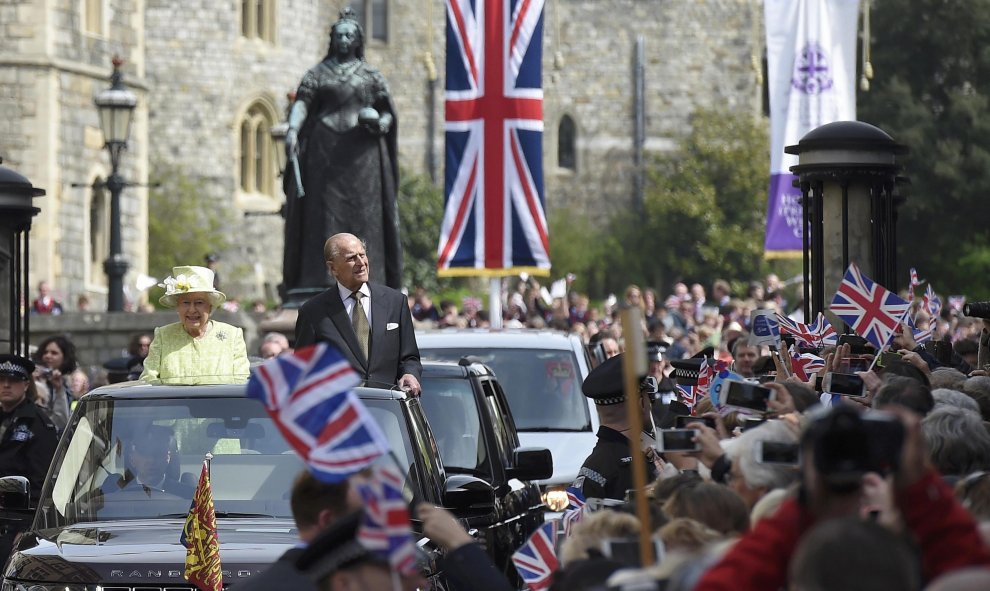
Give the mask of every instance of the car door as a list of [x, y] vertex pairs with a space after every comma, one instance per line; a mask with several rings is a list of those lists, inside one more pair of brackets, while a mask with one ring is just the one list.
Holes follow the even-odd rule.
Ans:
[[480, 388], [476, 395], [493, 466], [493, 484], [495, 488], [497, 513], [495, 522], [490, 526], [493, 543], [492, 553], [497, 565], [513, 578], [517, 575], [511, 563], [511, 555], [543, 521], [543, 509], [538, 486], [531, 482], [519, 480], [510, 476], [509, 472], [513, 467], [513, 452], [519, 445], [518, 436], [503, 392], [497, 381], [489, 377], [480, 379], [478, 383]]

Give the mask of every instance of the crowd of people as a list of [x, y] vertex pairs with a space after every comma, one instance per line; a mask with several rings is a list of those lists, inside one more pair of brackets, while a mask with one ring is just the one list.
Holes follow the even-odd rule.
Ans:
[[[919, 345], [905, 327], [892, 341], [897, 357], [874, 365], [875, 350], [851, 339], [814, 352], [822, 357], [821, 369], [800, 378], [791, 356], [750, 340], [752, 310], [770, 310], [803, 322], [799, 304], [788, 305], [778, 279], [772, 275], [737, 298], [726, 281], [715, 281], [709, 294], [700, 284], [676, 284], [668, 296], [633, 285], [598, 309], [574, 290], [554, 298], [531, 278], [520, 279], [505, 295], [504, 326], [563, 330], [580, 336], [588, 346], [595, 367], [582, 386], [600, 414], [599, 443], [571, 487], [577, 497], [542, 584], [561, 591], [603, 589], [935, 589], [990, 588], [990, 324], [945, 306], [933, 321], [935, 347]], [[344, 234], [328, 239], [324, 255], [337, 283], [301, 310], [293, 344], [282, 334], [264, 335], [255, 357], [269, 359], [315, 341], [334, 343], [366, 381], [386, 382], [419, 396], [419, 359], [412, 328], [483, 327], [491, 324], [479, 300], [435, 303], [422, 289], [405, 296], [369, 280], [370, 264], [360, 239]], [[135, 337], [129, 350], [128, 373], [153, 383], [241, 382], [247, 377], [249, 360], [241, 329], [210, 318], [225, 299], [208, 267], [175, 267], [160, 304], [176, 310], [178, 322]], [[425, 584], [419, 577], [400, 577], [385, 560], [354, 543], [362, 503], [347, 483], [330, 486], [303, 472], [292, 487], [292, 507], [303, 546], [288, 553], [267, 574], [241, 586], [247, 589], [298, 577], [313, 589], [409, 589]], [[75, 399], [91, 388], [70, 339], [59, 335], [40, 342], [34, 359], [0, 358], [0, 403], [5, 431], [0, 453], [19, 437], [34, 443], [39, 452], [18, 451], [17, 458], [52, 452]], [[417, 506], [424, 533], [446, 552], [441, 564], [452, 590], [513, 588], [456, 519], [441, 508]], [[720, 361], [739, 378], [772, 390], [765, 411], [727, 407], [703, 396], [688, 400], [684, 386], [696, 386], [702, 362], [715, 367]], [[639, 382], [640, 423], [634, 425], [628, 414], [620, 371], [625, 343], [632, 337], [650, 342], [650, 373]], [[619, 551], [617, 541], [637, 539], [643, 530], [656, 542], [655, 564], [646, 568]], [[821, 390], [827, 373], [856, 374], [865, 385], [861, 393], [840, 397]], [[691, 430], [692, 449], [672, 452], [656, 441], [678, 425]], [[623, 328], [619, 309], [630, 305], [642, 310], [640, 326]], [[642, 460], [651, 484], [635, 491], [630, 470]], [[764, 451], [776, 445], [791, 448], [800, 460], [774, 461]], [[635, 495], [646, 495], [650, 509], [646, 522], [632, 509]], [[921, 326], [928, 312], [915, 304], [910, 316]]]

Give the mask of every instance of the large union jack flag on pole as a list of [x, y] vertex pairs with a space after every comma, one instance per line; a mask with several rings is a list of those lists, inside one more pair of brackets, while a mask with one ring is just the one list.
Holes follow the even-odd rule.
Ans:
[[543, 14], [544, 0], [447, 0], [445, 209], [438, 251], [438, 273], [442, 275], [501, 276], [508, 270], [548, 276], [550, 267], [548, 230], [545, 212], [542, 163], [543, 95], [541, 83]]
[[910, 309], [910, 303], [878, 284], [862, 273], [855, 263], [850, 264], [830, 305], [830, 310], [858, 334], [873, 344], [876, 348], [881, 349], [890, 341], [900, 324], [904, 322]]
[[389, 450], [388, 440], [352, 388], [360, 384], [360, 377], [341, 354], [331, 345], [319, 343], [271, 359], [254, 369], [247, 386], [247, 396], [261, 401], [268, 413], [287, 441], [304, 460], [315, 477], [327, 483], [339, 482], [365, 468]]

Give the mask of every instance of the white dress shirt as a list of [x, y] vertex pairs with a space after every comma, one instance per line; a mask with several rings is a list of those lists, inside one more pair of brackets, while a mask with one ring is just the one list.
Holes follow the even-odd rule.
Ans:
[[[337, 283], [340, 296], [346, 311], [348, 318], [352, 318], [355, 301], [350, 295], [354, 292], [348, 289], [339, 283]], [[362, 306], [367, 317], [369, 329], [372, 325], [372, 320], [371, 299], [370, 288], [366, 282], [357, 290], [365, 295], [362, 302]]]

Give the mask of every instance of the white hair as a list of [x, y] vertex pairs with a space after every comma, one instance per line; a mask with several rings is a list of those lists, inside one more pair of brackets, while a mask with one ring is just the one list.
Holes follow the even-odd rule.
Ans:
[[798, 478], [799, 473], [796, 467], [791, 466], [760, 463], [757, 454], [757, 441], [766, 441], [799, 444], [798, 435], [792, 427], [780, 420], [770, 420], [755, 428], [745, 431], [728, 451], [731, 461], [739, 463], [739, 468], [748, 487], [752, 489], [764, 488], [768, 490], [787, 487]]

